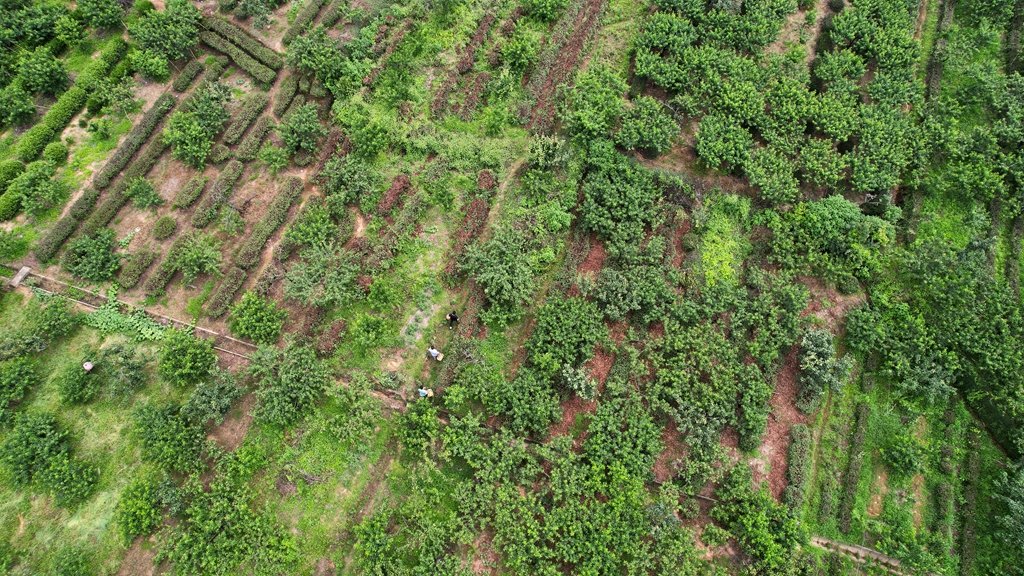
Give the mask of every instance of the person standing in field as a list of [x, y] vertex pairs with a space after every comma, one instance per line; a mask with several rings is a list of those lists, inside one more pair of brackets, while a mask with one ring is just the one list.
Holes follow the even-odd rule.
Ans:
[[459, 319], [457, 312], [453, 310], [447, 314], [445, 318], [448, 322], [448, 328], [451, 330], [458, 325]]

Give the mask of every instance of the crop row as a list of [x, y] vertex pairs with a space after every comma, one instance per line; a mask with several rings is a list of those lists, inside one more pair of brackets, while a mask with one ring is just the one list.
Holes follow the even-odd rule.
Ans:
[[199, 60], [190, 60], [179, 73], [173, 82], [172, 87], [177, 92], [183, 92], [189, 88], [194, 80], [202, 73], [204, 68], [202, 64]]
[[274, 127], [274, 123], [268, 116], [261, 116], [248, 132], [236, 150], [236, 158], [245, 162], [251, 161], [255, 159], [263, 140]]
[[205, 17], [204, 22], [205, 27], [215, 32], [236, 45], [265, 66], [273, 70], [280, 70], [284, 63], [280, 55], [248, 34], [244, 30], [225, 20], [215, 17]]
[[58, 98], [56, 102], [37, 123], [24, 133], [18, 142], [14, 152], [15, 157], [26, 163], [34, 160], [48, 143], [59, 136], [70, 121], [86, 104], [89, 91], [95, 89], [100, 79], [107, 76], [117, 62], [121, 60], [127, 51], [128, 46], [123, 40], [118, 39], [107, 46], [98, 58], [94, 59], [86, 69], [79, 75], [77, 83]]
[[235, 264], [241, 268], [248, 269], [258, 263], [260, 255], [271, 235], [284, 224], [289, 210], [302, 193], [303, 183], [301, 179], [293, 176], [288, 178], [285, 182], [282, 190], [270, 205], [268, 212], [259, 223], [257, 223], [249, 237], [239, 250], [235, 258]]
[[173, 208], [184, 209], [192, 206], [202, 193], [208, 181], [208, 177], [201, 175], [195, 175], [176, 193], [172, 203]]
[[487, 201], [479, 197], [474, 199], [466, 206], [465, 215], [454, 244], [449, 261], [444, 272], [450, 276], [454, 276], [457, 272], [458, 260], [468, 245], [480, 235], [486, 224], [490, 207]]
[[269, 98], [267, 94], [262, 92], [256, 92], [250, 94], [241, 104], [234, 118], [226, 130], [223, 137], [223, 142], [228, 145], [234, 145], [241, 139], [244, 133], [260, 114], [268, 104]]
[[251, 56], [246, 52], [221, 36], [208, 30], [200, 33], [200, 41], [228, 56], [237, 66], [257, 80], [261, 84], [269, 86], [276, 77], [276, 71], [266, 66]]
[[209, 194], [203, 200], [198, 207], [192, 218], [193, 226], [200, 229], [210, 224], [217, 216], [221, 208], [230, 197], [234, 187], [241, 175], [244, 165], [237, 160], [232, 160], [226, 165], [212, 185]]
[[379, 214], [384, 215], [390, 213], [395, 206], [401, 204], [400, 200], [410, 188], [411, 184], [409, 176], [405, 174], [399, 174], [392, 182], [389, 188], [382, 197], [378, 204], [377, 210]]
[[135, 287], [138, 283], [142, 276], [154, 261], [156, 257], [156, 253], [148, 250], [142, 250], [131, 254], [126, 258], [123, 264], [118, 277], [118, 284], [121, 288], [128, 289]]
[[463, 74], [472, 69], [476, 57], [476, 53], [479, 48], [484, 42], [489, 31], [496, 18], [494, 13], [487, 13], [480, 21], [476, 30], [470, 40], [462, 51], [462, 55], [457, 65], [457, 69], [459, 73]]
[[289, 107], [298, 90], [298, 80], [294, 74], [288, 74], [282, 81], [275, 96], [272, 111], [275, 117], [282, 118], [282, 116]]
[[46, 262], [53, 258], [62, 245], [75, 231], [81, 222], [94, 207], [99, 196], [99, 191], [92, 187], [87, 187], [72, 205], [68, 213], [57, 221], [54, 225], [39, 242], [33, 251], [40, 262]]
[[326, 0], [308, 0], [303, 6], [296, 16], [294, 21], [289, 27], [282, 38], [282, 42], [287, 45], [306, 30], [308, 26], [315, 18], [326, 2]]
[[225, 275], [223, 280], [211, 297], [207, 310], [207, 315], [212, 318], [217, 318], [221, 316], [225, 313], [247, 277], [247, 272], [239, 267], [233, 266]]
[[801, 509], [805, 500], [807, 485], [811, 473], [813, 442], [812, 435], [807, 425], [797, 423], [790, 428], [790, 443], [787, 456], [787, 486], [783, 494], [783, 500], [794, 512]]
[[107, 187], [123, 170], [157, 127], [162, 119], [173, 109], [177, 101], [176, 97], [168, 92], [160, 96], [132, 129], [118, 148], [111, 156], [105, 165], [96, 174], [93, 179], [93, 185], [101, 190]]
[[147, 279], [143, 286], [144, 291], [150, 295], [155, 295], [163, 292], [177, 271], [174, 255], [180, 252], [183, 246], [184, 235], [174, 242], [161, 263], [157, 268]]
[[843, 533], [848, 533], [851, 529], [853, 517], [853, 511], [864, 458], [864, 449], [869, 411], [868, 405], [862, 402], [857, 405], [854, 435], [850, 447], [850, 457], [844, 481], [843, 492], [839, 517], [840, 529]]
[[148, 144], [146, 148], [136, 161], [124, 172], [124, 176], [111, 191], [108, 196], [95, 212], [85, 221], [82, 227], [82, 233], [89, 236], [104, 227], [113, 219], [129, 198], [126, 193], [128, 182], [136, 178], [140, 178], [146, 175], [166, 149], [167, 145], [160, 138], [156, 138]]

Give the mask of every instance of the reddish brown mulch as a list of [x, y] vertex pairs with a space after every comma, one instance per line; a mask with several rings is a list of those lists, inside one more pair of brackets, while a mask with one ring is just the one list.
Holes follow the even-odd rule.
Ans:
[[665, 333], [665, 328], [663, 322], [656, 322], [650, 326], [649, 331], [649, 335], [654, 339], [662, 338]]
[[577, 418], [581, 414], [592, 413], [596, 411], [597, 406], [596, 402], [584, 400], [578, 396], [574, 395], [572, 397], [561, 404], [562, 410], [562, 415], [559, 421], [551, 425], [549, 431], [548, 440], [560, 435], [564, 435], [568, 433], [574, 424]]
[[459, 117], [464, 120], [469, 120], [478, 107], [480, 100], [485, 88], [491, 77], [488, 72], [482, 72], [475, 75], [471, 84], [464, 90], [466, 94], [462, 104], [458, 110]]
[[497, 180], [493, 172], [488, 169], [483, 169], [478, 174], [477, 186], [479, 190], [486, 191], [493, 190], [497, 184]]
[[613, 342], [617, 345], [621, 345], [625, 338], [628, 327], [628, 322], [624, 321], [608, 322], [609, 334]]
[[607, 252], [603, 242], [595, 237], [591, 237], [589, 245], [589, 251], [576, 270], [581, 274], [586, 274], [599, 272], [603, 267], [607, 256]]
[[377, 207], [378, 213], [384, 215], [390, 213], [393, 208], [401, 205], [401, 200], [410, 187], [411, 183], [409, 175], [405, 174], [399, 174], [392, 182], [389, 188], [379, 202]]
[[599, 348], [593, 357], [583, 365], [590, 375], [598, 384], [598, 389], [603, 391], [603, 386], [614, 363], [615, 355], [603, 348]]
[[330, 357], [334, 353], [339, 341], [347, 326], [344, 319], [338, 319], [331, 323], [329, 327], [323, 331], [317, 340], [316, 347], [318, 353], [323, 357]]
[[686, 255], [686, 252], [682, 245], [683, 239], [692, 229], [692, 220], [688, 218], [681, 223], [682, 224], [673, 230], [672, 243], [671, 248], [673, 256], [673, 267], [678, 269], [681, 265]]
[[555, 58], [532, 94], [534, 98], [534, 104], [530, 113], [527, 128], [535, 130], [544, 130], [550, 127], [553, 119], [557, 91], [559, 86], [566, 84], [579, 64], [584, 46], [598, 25], [604, 6], [604, 0], [587, 0], [575, 17], [575, 26], [568, 34], [555, 53]]
[[467, 45], [463, 48], [461, 56], [457, 66], [458, 72], [462, 74], [467, 73], [472, 68], [475, 61], [476, 52], [483, 43], [496, 17], [492, 12], [488, 12], [480, 21], [476, 30]]
[[659, 483], [669, 482], [678, 472], [678, 462], [685, 458], [688, 451], [674, 420], [670, 420], [667, 426], [663, 429], [662, 436], [663, 449], [656, 459], [653, 470], [655, 481]]
[[775, 389], [770, 400], [772, 410], [760, 449], [760, 458], [768, 462], [769, 468], [766, 478], [755, 470], [755, 480], [767, 480], [770, 492], [777, 499], [781, 498], [782, 493], [786, 486], [787, 454], [790, 441], [790, 429], [793, 424], [806, 423], [807, 418], [796, 406], [799, 370], [798, 347], [794, 345], [785, 357], [783, 365], [777, 376]]

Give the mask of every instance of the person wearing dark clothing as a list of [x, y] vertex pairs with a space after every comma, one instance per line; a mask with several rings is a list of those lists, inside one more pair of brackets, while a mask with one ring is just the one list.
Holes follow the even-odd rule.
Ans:
[[457, 314], [454, 310], [446, 315], [446, 319], [448, 322], [448, 326], [450, 330], [454, 328], [458, 323], [459, 319]]

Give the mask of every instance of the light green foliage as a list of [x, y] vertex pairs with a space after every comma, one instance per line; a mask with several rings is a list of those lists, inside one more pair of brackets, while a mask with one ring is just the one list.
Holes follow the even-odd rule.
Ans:
[[582, 72], [576, 80], [573, 90], [567, 95], [562, 116], [569, 133], [584, 139], [610, 137], [624, 109], [623, 95], [628, 87], [625, 81], [613, 70], [604, 66], [594, 66]]
[[749, 160], [744, 167], [746, 175], [752, 185], [758, 188], [762, 198], [772, 204], [785, 204], [794, 202], [799, 199], [800, 194], [793, 164], [779, 151], [772, 147], [762, 147], [754, 150]]
[[696, 142], [697, 152], [701, 159], [710, 166], [718, 168], [733, 169], [745, 166], [749, 159], [753, 145], [753, 138], [743, 126], [733, 119], [724, 115], [708, 115], [701, 120]]
[[634, 101], [633, 107], [627, 109], [623, 115], [621, 126], [615, 136], [616, 143], [629, 150], [642, 150], [657, 154], [665, 153], [671, 146], [673, 140], [679, 132], [679, 128], [672, 116], [659, 101], [648, 96], [641, 96]]
[[175, 244], [176, 249], [168, 255], [169, 264], [175, 269], [182, 272], [184, 284], [192, 284], [200, 274], [217, 273], [222, 256], [219, 241], [211, 235], [194, 232], [179, 239]]
[[66, 185], [55, 179], [56, 164], [43, 160], [28, 163], [23, 172], [12, 180], [7, 188], [6, 196], [10, 196], [18, 200], [20, 205], [25, 211], [34, 216], [39, 216], [53, 208], [63, 199], [67, 192]]
[[90, 26], [98, 28], [112, 28], [121, 22], [124, 12], [120, 4], [115, 0], [82, 0], [76, 3], [77, 11]]
[[57, 95], [65, 89], [69, 82], [68, 75], [60, 61], [55, 58], [48, 48], [39, 47], [22, 55], [19, 65], [18, 77], [22, 86], [30, 93], [42, 93], [50, 95]]
[[162, 63], [166, 71], [167, 62], [184, 58], [198, 41], [199, 28], [202, 18], [200, 11], [188, 0], [169, 0], [164, 11], [151, 10], [129, 26], [129, 32], [142, 49], [136, 54], [141, 54], [145, 59]]
[[113, 231], [105, 227], [92, 236], [78, 238], [69, 244], [63, 260], [63, 267], [77, 277], [94, 282], [102, 282], [112, 280], [120, 266], [120, 256], [114, 252], [116, 245]]
[[700, 270], [703, 276], [705, 285], [710, 288], [735, 285], [739, 280], [739, 267], [751, 247], [745, 237], [749, 222], [750, 202], [746, 199], [730, 195], [712, 198], [706, 204], [705, 212], [694, 215], [695, 229], [701, 234], [700, 253]]
[[12, 418], [14, 408], [23, 398], [28, 391], [36, 386], [41, 381], [35, 364], [29, 357], [18, 357], [0, 362], [0, 423], [9, 422]]
[[274, 302], [266, 299], [252, 292], [246, 292], [239, 301], [231, 308], [229, 325], [233, 334], [241, 338], [246, 338], [260, 344], [272, 344], [277, 340], [287, 315], [286, 311], [277, 306]]
[[578, 298], [554, 298], [548, 300], [538, 312], [535, 327], [526, 345], [530, 361], [540, 373], [550, 378], [562, 371], [565, 366], [576, 367], [591, 357], [594, 344], [605, 334], [600, 312], [594, 303]]
[[161, 485], [167, 482], [156, 473], [148, 470], [136, 474], [122, 492], [114, 511], [113, 521], [119, 531], [124, 542], [129, 542], [138, 536], [144, 536], [150, 534], [158, 528], [163, 517], [163, 513], [160, 499]]
[[310, 347], [290, 340], [283, 350], [264, 347], [255, 355], [250, 366], [250, 372], [255, 380], [258, 403], [253, 415], [259, 420], [278, 426], [287, 426], [293, 424], [307, 413], [330, 385], [329, 372]]
[[187, 332], [175, 329], [167, 331], [163, 343], [163, 347], [158, 366], [161, 377], [174, 384], [180, 386], [196, 384], [206, 379], [216, 364], [217, 358], [210, 341], [198, 338]]
[[151, 183], [144, 178], [136, 178], [129, 181], [125, 190], [125, 194], [132, 200], [136, 207], [144, 209], [158, 206], [163, 204], [164, 202]]
[[360, 295], [361, 291], [356, 283], [359, 273], [359, 267], [355, 255], [342, 248], [331, 246], [313, 246], [301, 253], [301, 260], [293, 265], [285, 275], [284, 292], [288, 298], [305, 302], [322, 307], [345, 304], [352, 301]]
[[293, 154], [299, 151], [313, 152], [316, 148], [317, 141], [326, 134], [326, 130], [320, 123], [317, 113], [317, 106], [313, 104], [306, 104], [296, 109], [287, 116], [277, 128], [278, 132], [283, 140], [288, 153]]
[[270, 170], [271, 174], [275, 175], [288, 164], [289, 153], [283, 148], [272, 144], [268, 142], [261, 147], [258, 153], [259, 160], [265, 164]]

